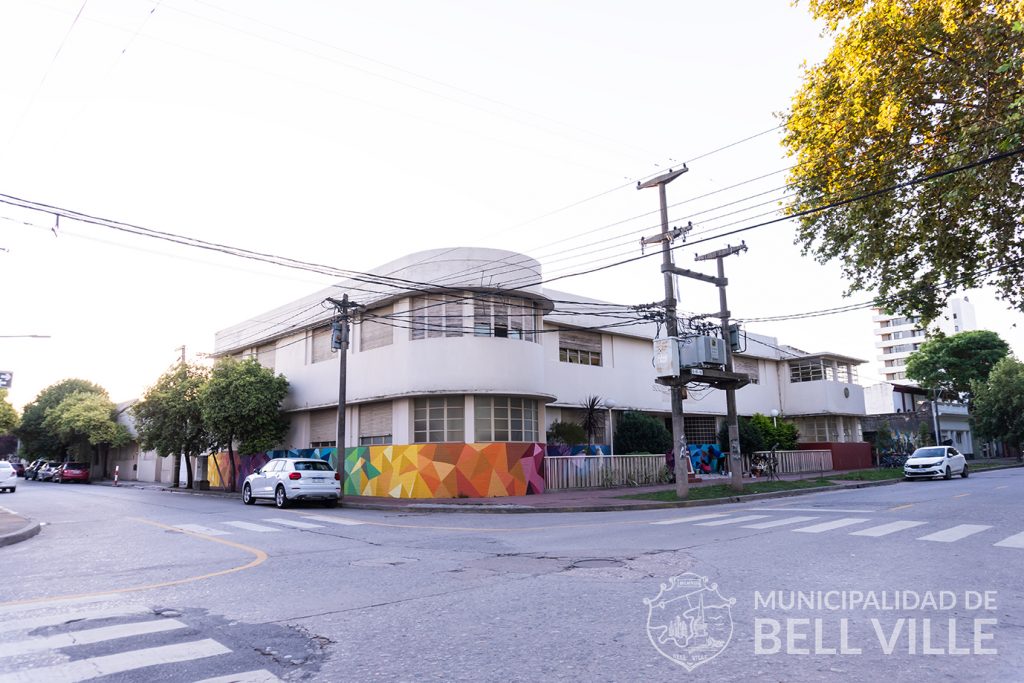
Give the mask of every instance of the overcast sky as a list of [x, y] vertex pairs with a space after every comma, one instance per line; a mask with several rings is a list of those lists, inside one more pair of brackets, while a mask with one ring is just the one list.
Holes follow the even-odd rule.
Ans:
[[[749, 0], [729, 3], [568, 1], [460, 2], [293, 0], [7, 0], [0, 5], [0, 62], [3, 66], [4, 107], [0, 107], [0, 193], [170, 233], [350, 270], [366, 270], [413, 251], [451, 246], [487, 246], [524, 252], [542, 261], [547, 277], [574, 274], [639, 255], [639, 237], [658, 231], [657, 190], [636, 191], [636, 181], [688, 161], [690, 171], [669, 186], [672, 225], [693, 221], [692, 242], [775, 217], [788, 162], [779, 149], [778, 117], [799, 84], [801, 63], [820, 60], [828, 45], [802, 8], [783, 0]], [[212, 350], [214, 332], [332, 283], [336, 278], [268, 265], [143, 237], [0, 204], [0, 335], [51, 335], [50, 339], [0, 339], [0, 369], [15, 373], [11, 401], [19, 409], [48, 385], [71, 376], [104, 385], [116, 401], [137, 397], [187, 349], [190, 359]], [[727, 261], [730, 306], [737, 317], [786, 315], [871, 300], [868, 292], [845, 298], [838, 262], [820, 266], [793, 245], [793, 226], [785, 222], [680, 249], [677, 264], [711, 271], [711, 264], [693, 264], [692, 256], [746, 239], [750, 251]], [[808, 351], [828, 350], [863, 358], [862, 384], [879, 379], [870, 310], [750, 327]], [[555, 288], [621, 303], [653, 302], [663, 295], [658, 258], [555, 281]], [[982, 292], [972, 294], [980, 325], [998, 331], [1021, 353], [1020, 317]], [[689, 280], [681, 285], [684, 311], [717, 311], [717, 294], [712, 286]]]

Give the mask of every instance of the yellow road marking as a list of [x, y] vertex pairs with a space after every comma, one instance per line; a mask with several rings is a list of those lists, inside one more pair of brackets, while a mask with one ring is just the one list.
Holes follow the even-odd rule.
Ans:
[[185, 530], [153, 521], [139, 518], [130, 518], [132, 520], [235, 548], [253, 554], [256, 558], [243, 565], [201, 575], [157, 583], [138, 586], [76, 594], [0, 602], [0, 606], [41, 603], [142, 591], [184, 584], [204, 580], [245, 570], [258, 566], [268, 559], [267, 553], [262, 550], [238, 543]]
[[896, 511], [906, 509], [911, 507], [915, 504], [906, 504], [900, 506], [889, 508], [889, 511]]
[[970, 493], [963, 493], [961, 494], [959, 494], [952, 497], [956, 498], [960, 498], [971, 495]]

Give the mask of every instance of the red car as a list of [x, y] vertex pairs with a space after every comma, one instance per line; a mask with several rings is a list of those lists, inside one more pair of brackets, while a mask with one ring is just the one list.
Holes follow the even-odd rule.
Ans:
[[88, 464], [82, 463], [71, 462], [62, 464], [55, 478], [58, 483], [64, 483], [68, 481], [76, 481], [86, 483], [90, 483], [90, 469]]

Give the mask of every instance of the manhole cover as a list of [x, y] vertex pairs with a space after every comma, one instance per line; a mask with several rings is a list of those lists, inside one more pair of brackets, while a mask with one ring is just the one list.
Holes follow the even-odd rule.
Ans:
[[596, 558], [594, 559], [585, 559], [576, 561], [572, 564], [572, 568], [596, 568], [619, 567], [626, 565], [622, 560], [602, 558]]

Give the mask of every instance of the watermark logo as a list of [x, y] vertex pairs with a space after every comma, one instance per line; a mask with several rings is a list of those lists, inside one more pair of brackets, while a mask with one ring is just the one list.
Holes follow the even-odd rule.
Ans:
[[726, 649], [733, 635], [733, 625], [731, 608], [737, 600], [722, 596], [716, 584], [709, 584], [707, 578], [688, 572], [670, 578], [668, 584], [662, 583], [658, 595], [652, 599], [645, 598], [644, 602], [648, 607], [646, 630], [652, 645], [666, 658], [690, 671], [712, 659]]

